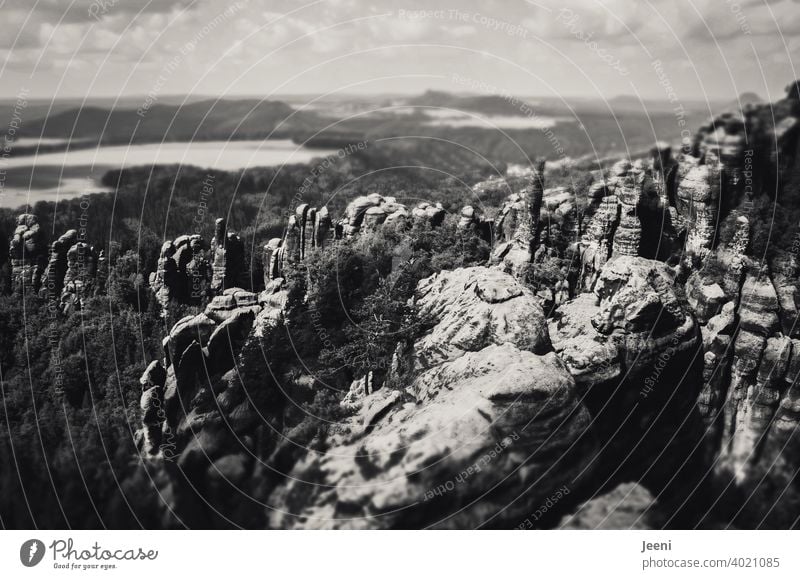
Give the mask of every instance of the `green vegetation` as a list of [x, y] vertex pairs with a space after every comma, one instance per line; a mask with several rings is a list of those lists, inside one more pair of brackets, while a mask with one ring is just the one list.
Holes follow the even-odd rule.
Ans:
[[[0, 296], [0, 374], [5, 414], [0, 424], [0, 524], [6, 527], [86, 528], [160, 526], [160, 500], [155, 482], [163, 473], [146, 469], [138, 457], [134, 433], [141, 426], [139, 379], [148, 362], [161, 356], [161, 338], [176, 319], [195, 310], [180, 306], [168, 320], [161, 320], [145, 275], [154, 269], [162, 238], [190, 232], [205, 172], [162, 167], [147, 180], [135, 169], [106, 177], [120, 182], [119, 195], [90, 195], [85, 235], [109, 249], [110, 263], [107, 295], [90, 298], [83, 311], [66, 316], [50, 310], [40, 297]], [[323, 442], [327, 421], [336, 420], [339, 400], [352, 379], [375, 367], [383, 376], [397, 344], [420, 330], [409, 302], [418, 280], [442, 269], [485, 262], [489, 249], [480, 239], [458, 234], [453, 214], [436, 230], [423, 226], [381, 232], [328, 246], [285, 274], [290, 290], [289, 320], [268, 339], [247, 342], [240, 355], [243, 385], [253, 396], [253, 402], [294, 444], [270, 442], [259, 448], [278, 467], [291, 464], [302, 446]], [[245, 237], [250, 251], [281, 231], [295, 186], [308, 170], [297, 166], [282, 176], [270, 170], [243, 175], [215, 174], [215, 195], [209, 199], [203, 229], [208, 239], [214, 216], [228, 214], [233, 227]], [[41, 203], [33, 209], [50, 239], [76, 224], [84, 210], [77, 200], [58, 204]], [[299, 364], [328, 382], [332, 388], [279, 390], [273, 377], [291, 373]], [[446, 185], [447, 178], [419, 181], [439, 188], [439, 200], [460, 209], [463, 185]], [[385, 174], [368, 187], [386, 193], [403, 192], [414, 177]], [[15, 214], [3, 212], [1, 238], [9, 238]], [[320, 184], [302, 200], [321, 202]], [[257, 220], [252, 215], [261, 202], [267, 207]], [[265, 196], [256, 192], [266, 186], [271, 191]], [[347, 180], [343, 173], [334, 173], [336, 179]], [[364, 193], [366, 183], [355, 188]]]
[[[159, 354], [163, 325], [152, 312], [136, 310], [130, 303], [110, 301], [103, 297], [91, 298], [85, 310], [66, 317], [59, 314], [52, 315], [41, 298], [29, 296], [22, 304], [19, 297], [0, 296], [0, 324], [3, 328], [0, 364], [4, 415], [0, 423], [0, 520], [4, 527], [90, 528], [138, 526], [136, 516], [145, 524], [146, 513], [140, 513], [141, 505], [132, 504], [120, 486], [139, 466], [132, 434], [140, 422], [138, 404], [141, 391], [138, 380], [147, 362]], [[126, 276], [127, 260], [120, 259], [114, 286], [118, 289]]]

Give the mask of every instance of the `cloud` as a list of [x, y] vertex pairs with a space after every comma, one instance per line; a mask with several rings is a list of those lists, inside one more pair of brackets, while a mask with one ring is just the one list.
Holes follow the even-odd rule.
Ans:
[[[94, 22], [101, 18], [124, 14], [130, 16], [137, 14], [166, 13], [192, 5], [198, 0], [71, 0], [67, 3], [63, 0], [39, 0], [35, 5], [34, 11], [39, 20], [53, 24], [60, 22], [67, 23]], [[29, 12], [35, 4], [31, 0], [6, 0], [3, 4], [3, 12]]]
[[[726, 56], [732, 78], [753, 74], [752, 43], [762, 61], [774, 63], [768, 74], [781, 75], [781, 66], [789, 64], [783, 40], [796, 52], [800, 35], [799, 0], [533, 0], [529, 2], [498, 0], [462, 0], [456, 7], [448, 0], [372, 0], [369, 4], [356, 0], [77, 0], [71, 4], [57, 0], [17, 0], [7, 0], [3, 6], [4, 19], [20, 35], [5, 34], [0, 42], [0, 51], [6, 66], [22, 72], [38, 63], [42, 86], [56, 86], [58, 77], [44, 74], [72, 61], [70, 81], [80, 88], [82, 75], [107, 74], [112, 78], [127, 79], [131, 70], [141, 70], [144, 84], [153, 83], [146, 77], [175, 55], [202, 30], [211, 29], [182, 60], [181, 69], [174, 74], [175, 90], [191, 88], [199, 77], [211, 85], [216, 77], [236, 78], [251, 65], [259, 68], [261, 84], [278, 85], [301, 72], [333, 58], [337, 63], [320, 68], [318, 77], [302, 79], [309, 86], [351, 82], [403, 72], [425, 76], [447, 75], [460, 65], [491, 77], [504, 60], [535, 71], [554, 86], [574, 86], [575, 80], [564, 75], [565, 66], [574, 67], [610, 90], [620, 91], [619, 75], [610, 74], [597, 54], [610, 55], [644, 81], [649, 79], [648, 59], [659, 58], [672, 68], [720, 68], [722, 55]], [[489, 25], [490, 21], [523, 27], [520, 33]], [[106, 9], [97, 19], [89, 11], [105, 2]], [[470, 51], [488, 54], [491, 58], [469, 58]], [[219, 91], [229, 89], [219, 81]], [[587, 37], [597, 45], [587, 46]], [[209, 70], [221, 58], [216, 70]]]

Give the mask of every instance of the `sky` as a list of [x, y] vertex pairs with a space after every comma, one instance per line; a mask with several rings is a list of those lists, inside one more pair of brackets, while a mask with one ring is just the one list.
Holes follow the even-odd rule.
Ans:
[[189, 94], [224, 96], [252, 95], [269, 100], [287, 94], [417, 93], [430, 89], [458, 92], [500, 92], [523, 96], [609, 98], [620, 95], [666, 100], [731, 98], [749, 90], [770, 101], [781, 97], [788, 82], [799, 77], [800, 57], [800, 0], [433, 0], [293, 0], [0, 0], [0, 12], [6, 24], [0, 43], [0, 94], [3, 98], [130, 97], [149, 95], [153, 102], [166, 95]]

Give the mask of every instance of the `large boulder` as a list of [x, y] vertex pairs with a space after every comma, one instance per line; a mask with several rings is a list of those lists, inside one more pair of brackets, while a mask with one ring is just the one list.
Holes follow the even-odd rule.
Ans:
[[271, 503], [289, 506], [272, 513], [272, 524], [277, 527], [330, 528], [396, 528], [429, 526], [459, 528], [515, 526], [564, 484], [575, 485], [594, 448], [591, 438], [585, 436], [590, 417], [577, 399], [573, 379], [556, 355], [550, 352], [543, 312], [531, 294], [509, 275], [495, 270], [478, 267], [440, 273], [419, 283], [417, 303], [433, 327], [400, 357], [393, 378], [409, 386], [403, 390], [380, 389], [366, 396], [355, 415], [347, 420], [351, 426], [324, 456], [311, 455], [293, 469], [288, 484], [275, 492]]
[[702, 433], [702, 424], [695, 406], [702, 380], [702, 363], [700, 331], [684, 301], [675, 293], [673, 272], [666, 264], [641, 257], [623, 256], [610, 260], [604, 265], [596, 282], [594, 295], [585, 294], [560, 307], [550, 324], [550, 334], [555, 349], [576, 381], [578, 389], [593, 417], [592, 430], [603, 444], [599, 465], [610, 465], [608, 476], [644, 476], [646, 481], [681, 480], [680, 476], [670, 477], [690, 462], [688, 457], [699, 444]]
[[649, 512], [654, 507], [655, 499], [647, 489], [636, 483], [624, 483], [607, 493], [596, 496], [580, 505], [575, 512], [563, 518], [558, 525], [558, 529], [575, 530], [614, 530], [629, 529], [642, 530], [654, 528], [648, 523], [652, 516]]
[[476, 351], [490, 344], [511, 343], [522, 349], [543, 353], [551, 348], [544, 315], [537, 299], [529, 289], [498, 269], [481, 267], [471, 267], [442, 272], [421, 281], [418, 286], [416, 303], [421, 324], [433, 320], [438, 321], [432, 331], [416, 342], [414, 349], [415, 368], [425, 368], [468, 351]]
[[[358, 234], [362, 228], [366, 231], [373, 231], [382, 226], [390, 225], [399, 226], [403, 224], [409, 215], [408, 209], [393, 197], [385, 197], [374, 193], [366, 196], [358, 197], [349, 203], [345, 211], [345, 215], [339, 224], [341, 235], [347, 237]], [[444, 210], [440, 208], [442, 220], [444, 216]], [[417, 209], [414, 209], [414, 216], [417, 217]], [[329, 223], [326, 212], [325, 217]]]

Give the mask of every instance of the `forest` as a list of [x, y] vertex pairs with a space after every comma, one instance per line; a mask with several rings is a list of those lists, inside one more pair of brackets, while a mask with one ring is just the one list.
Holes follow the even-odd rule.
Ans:
[[[90, 298], [83, 309], [66, 315], [50, 312], [41, 296], [8, 296], [9, 264], [5, 260], [0, 271], [5, 286], [0, 302], [0, 374], [4, 414], [0, 422], [0, 527], [119, 528], [163, 526], [163, 501], [159, 494], [160, 473], [139, 458], [135, 433], [141, 424], [139, 379], [148, 363], [162, 355], [161, 339], [180, 317], [200, 311], [198, 306], [178, 306], [164, 319], [146, 280], [156, 266], [162, 241], [193, 231], [210, 240], [215, 217], [224, 217], [244, 241], [252, 291], [263, 290], [261, 248], [268, 239], [281, 236], [288, 216], [298, 204], [327, 205], [335, 219], [355, 196], [374, 192], [393, 196], [410, 207], [423, 200], [442, 203], [448, 214], [440, 230], [417, 224], [405, 231], [387, 230], [345, 243], [334, 244], [285, 273], [293, 298], [287, 323], [292, 339], [245, 345], [239, 357], [243, 380], [260, 410], [281, 425], [289, 440], [324, 449], [327, 421], [336, 421], [341, 396], [351, 381], [371, 368], [379, 377], [386, 372], [398, 341], [414, 341], [427, 327], [408, 302], [419, 280], [438, 271], [487, 262], [489, 247], [478, 237], [457, 232], [458, 211], [466, 204], [480, 205], [490, 217], [510, 191], [489, 188], [476, 195], [471, 186], [506, 169], [477, 160], [473, 154], [452, 155], [434, 145], [413, 149], [371, 142], [344, 155], [310, 164], [227, 172], [172, 166], [109, 172], [103, 181], [110, 191], [58, 203], [42, 202], [28, 209], [37, 216], [49, 242], [71, 227], [85, 226], [87, 239], [107, 252], [110, 260], [107, 294]], [[773, 200], [763, 196], [750, 211], [753, 254], [790, 247], [800, 211], [796, 200]], [[274, 380], [299, 359], [334, 388], [315, 392], [285, 388]], [[524, 280], [535, 291], [574, 274], [570, 261], [553, 257], [535, 265]], [[585, 165], [551, 170], [547, 186], [564, 186], [580, 197], [591, 180]], [[271, 441], [258, 447], [261, 458], [281, 473], [297, 458], [291, 446]], [[18, 210], [0, 211], [0, 250], [5, 257]], [[263, 526], [263, 514], [245, 508], [235, 520], [245, 526]], [[266, 498], [272, 482], [265, 480], [257, 497]], [[404, 256], [402, 267], [391, 267], [396, 255]], [[417, 164], [426, 158], [424, 168], [398, 168]]]

